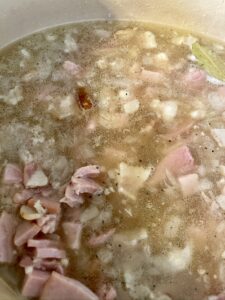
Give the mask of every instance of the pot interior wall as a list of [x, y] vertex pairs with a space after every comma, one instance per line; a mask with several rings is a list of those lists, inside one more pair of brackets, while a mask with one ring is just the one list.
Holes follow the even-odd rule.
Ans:
[[74, 21], [93, 19], [120, 19], [145, 20], [158, 23], [167, 24], [203, 33], [225, 40], [225, 0], [197, 0], [193, 1], [189, 0], [98, 0], [21, 0], [0, 0], [0, 47], [18, 38], [43, 28]]

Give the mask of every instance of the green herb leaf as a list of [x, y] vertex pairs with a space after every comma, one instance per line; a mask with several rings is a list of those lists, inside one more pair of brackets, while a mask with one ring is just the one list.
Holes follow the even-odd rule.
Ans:
[[193, 55], [197, 58], [198, 62], [198, 64], [204, 68], [208, 73], [210, 75], [221, 81], [225, 81], [225, 62], [215, 53], [206, 47], [202, 46], [198, 43], [194, 43], [192, 46], [192, 51]]

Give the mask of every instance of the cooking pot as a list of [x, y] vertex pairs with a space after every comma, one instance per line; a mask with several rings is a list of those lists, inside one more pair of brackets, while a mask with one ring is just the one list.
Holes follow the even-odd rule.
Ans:
[[[0, 0], [0, 48], [9, 43], [33, 32], [49, 27], [65, 23], [87, 20], [102, 19], [119, 19], [148, 21], [160, 24], [165, 24], [208, 35], [221, 40], [225, 40], [225, 0]], [[14, 293], [5, 283], [0, 280], [0, 299], [9, 300], [21, 299], [21, 297]]]
[[0, 47], [14, 40], [43, 28], [65, 23], [84, 20], [97, 19], [120, 19], [143, 20], [156, 23], [167, 24], [206, 34], [221, 39], [225, 39], [225, 0], [136, 0], [6, 0], [0, 0]]

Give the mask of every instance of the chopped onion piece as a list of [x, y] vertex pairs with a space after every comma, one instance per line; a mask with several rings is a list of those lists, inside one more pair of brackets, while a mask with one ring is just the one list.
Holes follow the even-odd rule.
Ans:
[[148, 31], [147, 31], [142, 34], [142, 44], [144, 49], [150, 49], [157, 48], [157, 44], [155, 36], [152, 32]]
[[209, 75], [207, 75], [207, 81], [212, 84], [215, 85], [220, 86], [224, 86], [225, 84], [225, 82], [215, 78], [216, 77], [213, 77]]
[[190, 35], [188, 36], [177, 36], [172, 39], [172, 43], [176, 45], [185, 45], [191, 48], [194, 43], [198, 41], [198, 39]]
[[164, 121], [168, 121], [168, 122], [173, 120], [176, 116], [178, 108], [177, 103], [174, 101], [164, 101], [166, 102], [162, 102], [162, 116], [164, 120]]
[[20, 209], [20, 214], [22, 218], [29, 221], [34, 220], [36, 220], [42, 217], [44, 215], [39, 213], [38, 213], [32, 208], [28, 206], [24, 205], [22, 205]]
[[121, 194], [122, 193], [131, 199], [134, 200], [136, 199], [136, 195], [138, 191], [143, 185], [146, 180], [147, 180], [151, 173], [151, 169], [150, 168], [146, 169], [142, 167], [132, 166], [126, 164], [126, 163], [122, 162], [119, 166], [118, 185], [118, 190]]
[[44, 214], [46, 213], [47, 209], [43, 209], [45, 208], [43, 207], [40, 200], [39, 200], [35, 202], [34, 207], [38, 213], [43, 215]]
[[0, 95], [0, 100], [3, 100], [6, 104], [11, 105], [16, 105], [24, 99], [23, 95], [23, 91], [21, 87], [19, 86], [15, 86], [13, 89], [9, 90], [9, 91], [7, 95]]
[[211, 129], [211, 131], [212, 135], [220, 147], [225, 147], [225, 129], [219, 129], [213, 128], [215, 129]]
[[183, 176], [179, 177], [178, 180], [180, 184], [182, 192], [185, 197], [188, 196], [195, 194], [199, 189], [199, 178], [198, 174], [192, 173], [194, 174], [190, 174]]
[[76, 42], [71, 35], [72, 34], [67, 33], [64, 40], [65, 50], [64, 48], [65, 53], [69, 53], [71, 52], [78, 51], [78, 46]]
[[190, 114], [193, 119], [200, 120], [204, 118], [206, 114], [207, 113], [203, 110], [194, 110], [196, 111], [192, 111]]
[[129, 114], [136, 113], [134, 112], [138, 111], [139, 107], [140, 104], [138, 100], [135, 99], [135, 100], [128, 102], [127, 103], [123, 105], [125, 113]]
[[176, 248], [169, 252], [167, 256], [162, 256], [162, 255], [154, 257], [154, 263], [157, 268], [162, 272], [166, 274], [177, 273], [185, 270], [190, 265], [192, 258], [192, 247], [188, 244], [186, 247], [182, 249]]
[[90, 206], [90, 207], [84, 210], [81, 215], [80, 218], [81, 223], [86, 223], [91, 220], [98, 216], [99, 215], [99, 211], [97, 207], [95, 206]]
[[124, 90], [120, 90], [118, 94], [118, 95], [121, 100], [129, 100], [130, 96], [130, 94], [129, 90], [123, 89]]
[[203, 191], [207, 190], [211, 190], [213, 188], [213, 184], [208, 178], [204, 178], [200, 180], [199, 183], [199, 190]]
[[220, 165], [220, 167], [219, 167], [221, 175], [225, 177], [225, 165]]
[[131, 231], [126, 231], [122, 233], [114, 234], [113, 239], [113, 241], [117, 243], [121, 243], [132, 246], [136, 246], [140, 241], [148, 239], [148, 233], [146, 229], [144, 228], [138, 228], [140, 229], [129, 230]]
[[100, 249], [97, 253], [98, 258], [99, 258], [102, 263], [107, 264], [111, 262], [113, 257], [113, 255], [111, 251], [109, 249], [105, 248], [104, 249]]
[[225, 210], [225, 195], [220, 195], [216, 197], [216, 201], [223, 210]]
[[166, 237], [172, 239], [176, 237], [182, 222], [181, 218], [177, 216], [172, 216], [166, 224], [165, 227], [164, 233]]
[[48, 178], [45, 174], [41, 169], [37, 169], [28, 180], [26, 183], [26, 187], [33, 188], [45, 186], [48, 184]]

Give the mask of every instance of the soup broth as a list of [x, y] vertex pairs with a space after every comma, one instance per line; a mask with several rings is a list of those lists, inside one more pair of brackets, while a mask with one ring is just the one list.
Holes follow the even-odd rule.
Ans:
[[[225, 125], [225, 86], [220, 69], [225, 59], [224, 44], [195, 34], [176, 29], [149, 24], [117, 21], [100, 21], [60, 26], [28, 36], [1, 50], [0, 61], [0, 168], [2, 173], [0, 209], [2, 213], [0, 220], [0, 275], [9, 286], [28, 299], [105, 300], [148, 300], [220, 300], [225, 299]], [[195, 51], [203, 51], [198, 56]]]

